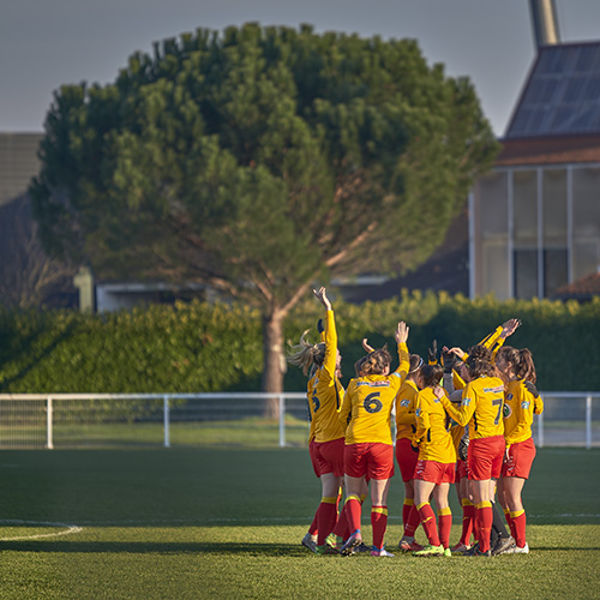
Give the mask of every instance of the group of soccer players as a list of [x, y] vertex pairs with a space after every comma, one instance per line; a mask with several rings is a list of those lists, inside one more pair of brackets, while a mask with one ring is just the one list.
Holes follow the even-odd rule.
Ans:
[[[427, 362], [407, 349], [409, 326], [400, 321], [395, 332], [399, 361], [397, 369], [391, 373], [392, 356], [386, 348], [374, 349], [363, 339], [364, 356], [354, 364], [356, 374], [345, 391], [339, 379], [341, 362], [333, 309], [324, 287], [313, 293], [327, 311], [324, 322], [318, 321], [322, 340], [315, 345], [307, 340], [307, 329], [287, 358], [308, 376], [307, 397], [310, 421], [309, 452], [313, 468], [322, 485], [322, 497], [312, 523], [301, 543], [317, 554], [352, 554], [365, 551], [376, 557], [394, 556], [383, 546], [388, 517], [387, 499], [390, 481], [394, 473], [394, 453], [401, 472], [405, 494], [402, 515], [404, 530], [399, 549], [417, 556], [488, 556], [506, 553], [529, 553], [525, 534], [526, 518], [521, 497], [535, 454], [531, 428], [534, 413], [543, 411], [543, 403], [535, 388], [536, 376], [531, 353], [503, 345], [521, 323], [512, 318], [466, 352], [457, 347], [443, 348], [439, 358], [435, 342], [429, 350]], [[463, 514], [461, 539], [451, 548], [450, 544], [452, 517], [448, 499], [450, 484], [455, 483]], [[365, 545], [361, 531], [362, 506], [370, 491], [371, 503], [372, 546]], [[420, 524], [428, 541], [424, 546], [415, 542], [415, 532]], [[391, 426], [394, 408], [396, 429], [395, 452]], [[496, 506], [496, 497], [504, 512], [504, 520]], [[433, 498], [437, 511], [437, 518], [429, 502]], [[340, 503], [345, 488], [345, 502]]]

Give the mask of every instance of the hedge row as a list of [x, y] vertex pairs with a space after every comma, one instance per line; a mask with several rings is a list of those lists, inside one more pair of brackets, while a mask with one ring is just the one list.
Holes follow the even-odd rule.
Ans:
[[[215, 305], [193, 302], [171, 306], [155, 305], [148, 308], [113, 314], [87, 315], [66, 311], [28, 312], [0, 311], [0, 392], [171, 392], [259, 390], [262, 365], [261, 319], [257, 312], [242, 306]], [[424, 355], [434, 336], [441, 345], [458, 345], [467, 348], [509, 317], [518, 316], [524, 323], [509, 342], [516, 347], [529, 347], [533, 353], [538, 372], [539, 388], [545, 390], [600, 390], [600, 298], [585, 304], [542, 301], [497, 301], [487, 298], [471, 301], [461, 296], [416, 292], [397, 299], [357, 306], [340, 302], [335, 304], [345, 383], [352, 374], [354, 361], [361, 355], [360, 340], [365, 335], [374, 346], [386, 342], [393, 349], [393, 333], [397, 320], [403, 319], [410, 325], [409, 350]], [[311, 326], [316, 340], [315, 323], [321, 312], [317, 303], [310, 299], [295, 310], [285, 323], [285, 340], [296, 341], [303, 330]], [[285, 381], [285, 390], [304, 390], [305, 381], [298, 369], [290, 368]]]

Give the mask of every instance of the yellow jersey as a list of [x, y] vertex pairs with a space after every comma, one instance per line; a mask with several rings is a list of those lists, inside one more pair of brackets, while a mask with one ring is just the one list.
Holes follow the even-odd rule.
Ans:
[[515, 380], [509, 382], [505, 395], [504, 418], [504, 435], [507, 446], [529, 439], [532, 435], [531, 427], [533, 422], [534, 406], [534, 397], [526, 388], [524, 382], [520, 380]]
[[351, 379], [344, 397], [340, 414], [340, 421], [344, 426], [348, 421], [349, 414], [350, 420], [345, 433], [345, 444], [364, 443], [376, 443], [393, 444], [391, 432], [391, 411], [398, 392], [405, 380], [409, 369], [409, 356], [406, 343], [398, 344], [398, 353], [401, 360], [396, 371], [389, 375], [372, 375]]
[[413, 445], [419, 444], [419, 460], [429, 460], [446, 464], [456, 462], [457, 457], [452, 438], [446, 428], [447, 414], [439, 399], [435, 396], [431, 387], [426, 387], [418, 393], [416, 404], [416, 431], [413, 437]]
[[455, 407], [445, 395], [441, 400], [446, 411], [457, 424], [464, 426], [469, 425], [469, 440], [504, 435], [504, 425], [502, 415], [504, 400], [504, 384], [499, 377], [481, 376], [469, 382], [464, 389], [462, 395], [462, 401], [460, 407]]
[[415, 419], [416, 401], [419, 391], [415, 383], [410, 380], [406, 380], [398, 392], [395, 402], [396, 422], [396, 436], [397, 440], [406, 438], [411, 439], [416, 430]]
[[309, 382], [307, 388], [307, 397], [311, 422], [311, 430], [314, 441], [319, 442], [326, 442], [344, 437], [344, 428], [340, 422], [338, 414], [344, 394], [344, 389], [335, 374], [337, 358], [337, 335], [333, 310], [327, 310], [324, 336], [325, 340], [325, 353], [323, 363]]

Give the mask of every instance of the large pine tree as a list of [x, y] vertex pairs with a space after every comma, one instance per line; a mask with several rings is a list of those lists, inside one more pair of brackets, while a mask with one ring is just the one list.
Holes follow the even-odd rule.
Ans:
[[220, 33], [202, 30], [154, 45], [154, 55], [135, 53], [112, 85], [72, 85], [60, 87], [48, 112], [41, 149], [42, 169], [31, 188], [43, 241], [54, 253], [90, 263], [101, 277], [158, 278], [203, 282], [260, 308], [264, 317], [264, 390], [279, 391], [282, 385], [282, 324], [284, 317], [315, 281], [323, 281], [333, 273], [346, 274], [414, 267], [430, 255], [463, 202], [475, 176], [488, 167], [498, 147], [470, 81], [445, 77], [442, 65], [428, 66], [415, 41], [370, 39], [335, 33], [315, 34], [309, 25], [296, 29], [250, 24]]

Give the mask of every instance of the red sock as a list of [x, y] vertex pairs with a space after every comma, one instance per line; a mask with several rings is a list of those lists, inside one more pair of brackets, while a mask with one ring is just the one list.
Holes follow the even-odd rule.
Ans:
[[349, 529], [348, 520], [347, 513], [348, 515], [348, 510], [346, 505], [344, 505], [341, 512], [340, 512], [333, 530], [333, 533], [337, 536], [342, 537], [345, 541], [349, 536], [350, 532]]
[[518, 511], [511, 511], [510, 513], [511, 519], [513, 523], [514, 529], [514, 536], [517, 546], [521, 548], [525, 546], [526, 542], [526, 515], [524, 510], [520, 510]]
[[461, 500], [463, 514], [462, 527], [462, 533], [459, 542], [460, 543], [468, 546], [473, 528], [473, 526], [475, 511], [475, 507], [470, 500], [466, 499]]
[[411, 510], [414, 506], [414, 500], [410, 498], [405, 498], [403, 503], [402, 516], [403, 525], [405, 530], [405, 536], [406, 534], [406, 527], [409, 520], [409, 517]]
[[438, 510], [438, 522], [439, 538], [441, 543], [445, 548], [449, 548], [449, 543], [450, 533], [452, 525], [452, 518], [451, 509], [447, 507]]
[[318, 517], [319, 509], [320, 505], [319, 505], [313, 519], [308, 531], [312, 537], [318, 534]]
[[434, 513], [428, 501], [417, 506], [417, 508], [423, 528], [430, 544], [434, 546], [439, 546], [440, 542]]
[[344, 508], [348, 507], [347, 508], [347, 517], [350, 534], [356, 531], [360, 531], [361, 523], [361, 505], [360, 498], [355, 495], [351, 495], [347, 497]]
[[373, 535], [373, 544], [375, 548], [379, 549], [383, 548], [383, 541], [387, 525], [388, 515], [388, 511], [387, 506], [372, 506], [371, 515], [371, 520]]
[[318, 510], [318, 534], [317, 545], [321, 545], [325, 544], [325, 540], [334, 528], [337, 516], [336, 505], [336, 497], [323, 497]]
[[493, 520], [493, 516], [491, 502], [485, 501], [476, 505], [475, 510], [475, 520], [478, 534], [479, 550], [486, 553], [490, 548], [490, 537]]
[[419, 513], [415, 505], [413, 504], [409, 513], [407, 522], [404, 529], [404, 535], [408, 537], [414, 537], [415, 532], [420, 522], [420, 518]]
[[511, 534], [516, 541], [516, 537], [514, 529], [514, 525], [509, 508], [505, 508], [503, 509], [505, 516], [505, 518], [510, 530]]

